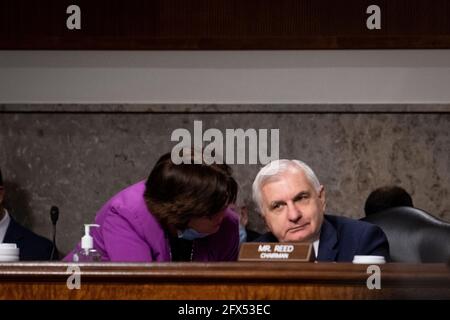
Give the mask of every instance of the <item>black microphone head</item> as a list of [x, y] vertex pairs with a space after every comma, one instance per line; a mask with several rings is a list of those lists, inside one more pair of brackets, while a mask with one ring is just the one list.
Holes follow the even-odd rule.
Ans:
[[59, 211], [58, 207], [54, 206], [52, 206], [50, 212], [51, 220], [53, 225], [56, 225], [57, 222], [59, 217]]

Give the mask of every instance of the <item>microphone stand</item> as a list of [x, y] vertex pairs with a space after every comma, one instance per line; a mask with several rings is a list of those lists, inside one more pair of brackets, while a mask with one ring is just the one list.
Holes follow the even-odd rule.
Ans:
[[55, 253], [56, 255], [56, 259], [58, 259], [58, 255], [56, 247], [56, 226], [59, 216], [59, 211], [58, 207], [54, 206], [52, 206], [50, 211], [50, 215], [53, 227], [53, 244], [51, 253], [50, 258], [50, 260], [55, 260]]

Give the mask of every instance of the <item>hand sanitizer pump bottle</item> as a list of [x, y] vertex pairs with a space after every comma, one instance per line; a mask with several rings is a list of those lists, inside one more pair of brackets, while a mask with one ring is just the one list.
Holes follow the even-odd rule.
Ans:
[[96, 224], [85, 224], [85, 234], [81, 240], [81, 249], [76, 252], [73, 256], [73, 262], [97, 262], [101, 261], [101, 256], [99, 252], [93, 248], [93, 239], [90, 233], [90, 227], [100, 227]]

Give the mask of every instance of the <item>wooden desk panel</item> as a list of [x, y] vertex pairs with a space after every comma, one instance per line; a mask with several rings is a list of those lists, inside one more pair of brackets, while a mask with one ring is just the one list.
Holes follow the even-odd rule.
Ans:
[[381, 290], [369, 290], [366, 285], [368, 276], [367, 266], [337, 263], [175, 263], [129, 264], [108, 263], [92, 264], [79, 264], [81, 272], [81, 289], [69, 290], [66, 284], [68, 276], [67, 267], [71, 265], [66, 263], [0, 263], [0, 299], [22, 300], [27, 299], [164, 299], [168, 300], [177, 299], [189, 300], [194, 299], [227, 299], [231, 300], [292, 299], [450, 299], [450, 268], [444, 264], [391, 264], [381, 265]]

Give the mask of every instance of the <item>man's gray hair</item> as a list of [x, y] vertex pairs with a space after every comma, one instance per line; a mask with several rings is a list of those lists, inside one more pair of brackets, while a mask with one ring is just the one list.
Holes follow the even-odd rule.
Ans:
[[264, 184], [270, 181], [277, 181], [282, 174], [292, 169], [297, 170], [301, 170], [312, 185], [314, 189], [318, 192], [320, 191], [321, 185], [316, 175], [312, 169], [305, 163], [299, 160], [280, 159], [271, 162], [262, 168], [257, 174], [253, 183], [252, 188], [253, 199], [259, 210], [262, 215], [264, 214], [262, 201], [262, 197], [261, 190]]

